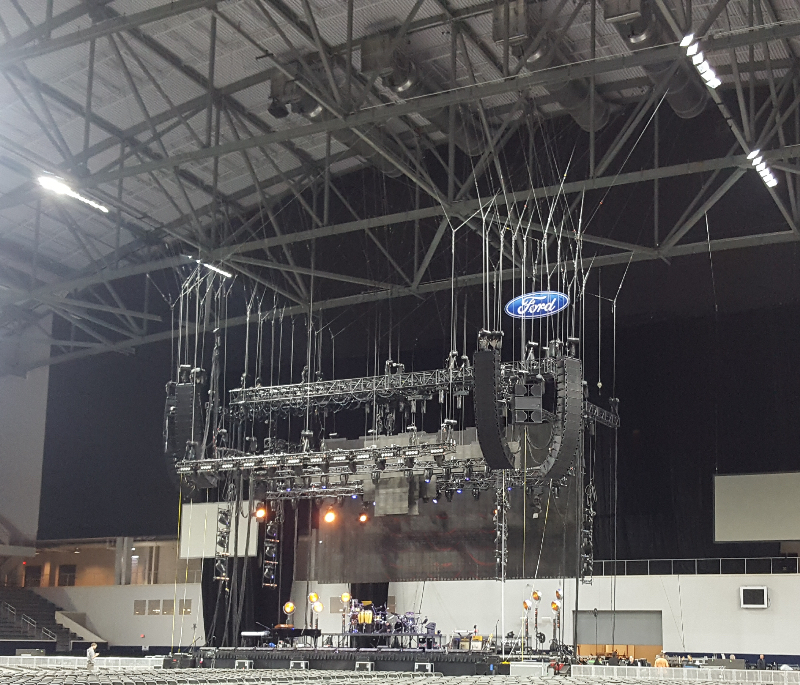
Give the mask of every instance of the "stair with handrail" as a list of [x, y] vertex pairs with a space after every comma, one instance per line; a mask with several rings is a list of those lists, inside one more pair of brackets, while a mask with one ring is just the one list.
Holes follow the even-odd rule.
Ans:
[[56, 622], [55, 614], [57, 607], [50, 602], [29, 590], [20, 588], [0, 588], [0, 639], [47, 641], [55, 641], [57, 652], [67, 652], [71, 650], [71, 641], [82, 639]]

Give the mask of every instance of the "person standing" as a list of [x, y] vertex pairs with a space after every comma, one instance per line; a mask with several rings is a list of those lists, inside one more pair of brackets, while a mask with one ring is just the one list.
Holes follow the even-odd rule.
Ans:
[[762, 653], [756, 663], [756, 669], [759, 670], [766, 670], [766, 666], [765, 657]]
[[87, 669], [90, 671], [94, 671], [95, 667], [95, 660], [98, 656], [97, 647], [97, 643], [93, 642], [86, 652], [87, 658]]
[[669, 668], [669, 663], [663, 655], [659, 654], [655, 660], [654, 667], [661, 668]]

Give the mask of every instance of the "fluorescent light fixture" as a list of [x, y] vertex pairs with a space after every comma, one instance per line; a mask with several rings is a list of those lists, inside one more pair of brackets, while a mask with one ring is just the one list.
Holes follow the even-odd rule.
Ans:
[[702, 51], [697, 53], [692, 57], [692, 61], [695, 66], [699, 65], [700, 63], [704, 61], [704, 55]]
[[710, 66], [702, 75], [704, 79], [705, 79], [707, 83], [717, 80], [717, 76]]
[[773, 178], [765, 183], [769, 187], [774, 187], [778, 184], [777, 180]]
[[715, 78], [707, 82], [707, 85], [713, 89], [715, 89], [719, 86], [721, 85], [721, 81], [717, 78], [715, 76]]
[[771, 172], [767, 169], [766, 168], [757, 172], [761, 175], [762, 179], [767, 179]]
[[39, 184], [45, 189], [50, 191], [56, 194], [63, 195], [76, 199], [104, 213], [110, 212], [106, 207], [90, 199], [79, 194], [73, 190], [62, 180], [57, 177], [48, 175], [43, 175], [37, 178]]
[[752, 159], [752, 165], [757, 167], [757, 166], [763, 162], [763, 156], [759, 155]]
[[686, 48], [686, 54], [690, 57], [694, 55], [698, 52], [699, 48], [699, 44], [695, 43], [693, 43]]
[[760, 173], [765, 170], [766, 170], [766, 163], [764, 162], [762, 162], [756, 166], [756, 170]]
[[704, 61], [700, 63], [697, 67], [698, 72], [702, 75], [706, 72], [710, 70], [710, 64], [706, 61], [704, 59]]
[[755, 149], [748, 153], [747, 158], [748, 160], [752, 160], [756, 157], [760, 155], [760, 151], [759, 149]]
[[204, 262], [199, 259], [194, 260], [199, 264], [227, 278], [231, 278], [232, 274], [224, 270], [209, 263]]
[[690, 33], [686, 35], [681, 39], [680, 43], [680, 47], [686, 48], [690, 46], [694, 41], [694, 35]]

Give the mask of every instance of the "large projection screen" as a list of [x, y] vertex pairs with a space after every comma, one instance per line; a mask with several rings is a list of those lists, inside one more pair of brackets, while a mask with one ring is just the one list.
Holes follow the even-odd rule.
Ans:
[[[182, 506], [180, 525], [180, 558], [214, 558], [216, 550], [218, 503], [189, 503]], [[239, 557], [248, 556], [256, 556], [258, 537], [258, 521], [254, 518], [250, 518], [240, 512], [238, 543], [238, 553]], [[233, 538], [235, 522], [231, 521], [231, 538]], [[247, 531], [248, 517], [250, 525], [250, 535], [248, 540]], [[247, 503], [242, 506], [247, 510]]]
[[717, 475], [714, 480], [715, 500], [715, 542], [776, 541], [791, 541], [800, 540], [800, 472], [744, 475]]

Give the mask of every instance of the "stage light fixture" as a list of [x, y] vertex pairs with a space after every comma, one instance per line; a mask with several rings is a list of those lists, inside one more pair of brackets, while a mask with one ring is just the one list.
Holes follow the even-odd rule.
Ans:
[[363, 508], [358, 517], [358, 521], [362, 524], [366, 523], [369, 519], [369, 515], [367, 509], [365, 508], [367, 507]]
[[323, 489], [327, 489], [329, 485], [329, 477], [328, 475], [324, 475], [320, 477], [320, 484]]
[[430, 483], [432, 479], [433, 475], [433, 469], [431, 468], [426, 468], [424, 471], [424, 482], [426, 483]]
[[449, 488], [445, 490], [445, 497], [448, 502], [452, 502], [453, 494], [454, 494], [453, 489]]
[[340, 476], [340, 483], [345, 486], [348, 482], [349, 478], [349, 474], [347, 473], [341, 473]]
[[312, 592], [310, 593], [309, 593], [307, 598], [309, 602], [309, 603], [313, 604], [319, 600], [319, 596], [316, 592]]
[[292, 615], [295, 611], [295, 605], [292, 601], [287, 601], [283, 606], [283, 610], [286, 615], [288, 616]]
[[377, 484], [378, 483], [380, 479], [381, 473], [380, 471], [372, 471], [371, 474], [371, 479], [373, 484]]
[[318, 614], [323, 612], [324, 608], [324, 604], [321, 601], [317, 601], [312, 604], [312, 610], [316, 613]]
[[41, 175], [37, 180], [41, 187], [54, 193], [60, 195], [64, 195], [80, 201], [103, 213], [109, 213], [108, 208], [86, 197], [81, 195], [73, 190], [61, 179], [55, 176], [47, 175]]
[[702, 51], [701, 51], [692, 56], [692, 63], [696, 66], [702, 63], [705, 59], [704, 55]]
[[458, 494], [462, 494], [463, 491], [461, 487], [460, 487], [456, 489], [456, 493]]
[[230, 511], [226, 509], [223, 509], [218, 511], [218, 523], [222, 526], [229, 526], [231, 518], [230, 515]]
[[554, 613], [556, 613], [560, 610], [560, 606], [559, 602], [555, 601], [554, 601], [552, 602], [551, 603], [551, 608]]
[[479, 500], [480, 496], [480, 490], [477, 486], [473, 486], [472, 491], [472, 495], [475, 500]]
[[465, 466], [464, 475], [464, 477], [466, 481], [470, 481], [472, 477], [473, 473], [473, 469], [471, 464], [469, 464]]
[[346, 592], [344, 592], [340, 597], [341, 602], [344, 604], [350, 603], [351, 597], [350, 593]]
[[326, 523], [333, 523], [336, 519], [336, 514], [333, 507], [329, 507], [325, 514], [323, 518]]
[[265, 505], [261, 504], [262, 505], [258, 505], [253, 515], [258, 519], [265, 519], [267, 515], [267, 509]]
[[527, 599], [523, 601], [523, 609], [526, 611], [530, 611], [530, 610], [533, 606], [533, 602]]
[[541, 595], [538, 591], [534, 590], [532, 594], [532, 598], [534, 601], [538, 603], [541, 599]]
[[559, 600], [559, 601], [563, 599], [563, 597], [561, 589], [559, 588], [560, 589], [556, 589], [555, 594], [557, 600]]
[[690, 46], [694, 41], [694, 34], [691, 33], [686, 35], [681, 39], [680, 43], [680, 47], [686, 48]]

